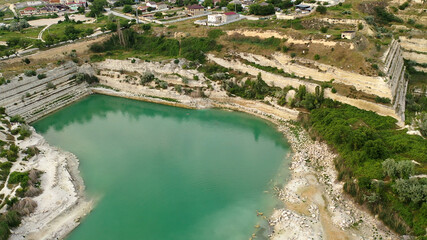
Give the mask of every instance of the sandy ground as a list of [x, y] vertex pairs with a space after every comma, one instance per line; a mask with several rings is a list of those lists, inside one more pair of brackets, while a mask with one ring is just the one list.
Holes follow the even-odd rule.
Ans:
[[18, 164], [14, 164], [12, 171], [26, 171], [32, 169], [37, 169], [43, 172], [41, 176], [41, 187], [43, 191], [39, 196], [32, 198], [38, 204], [34, 212], [23, 219], [21, 225], [13, 230], [10, 240], [25, 239], [62, 239], [78, 225], [81, 218], [85, 216], [92, 209], [93, 201], [88, 200], [84, 194], [84, 185], [78, 169], [78, 159], [72, 154], [51, 146], [33, 129], [33, 133], [30, 138], [23, 141], [18, 141], [18, 145], [21, 149], [30, 146], [35, 146], [41, 151], [38, 155], [27, 162], [22, 161]]
[[[34, 27], [38, 27], [43, 26], [50, 25], [58, 23], [58, 21], [64, 21], [65, 17], [63, 16], [59, 16], [61, 17], [49, 19], [41, 19], [28, 21], [29, 24]], [[84, 15], [76, 14], [72, 14], [68, 16], [70, 20], [81, 21], [85, 23], [92, 23], [96, 20], [93, 18], [89, 18]]]
[[354, 49], [354, 44], [352, 43], [341, 42], [324, 40], [319, 40], [311, 39], [313, 40], [296, 39], [288, 35], [283, 34], [272, 30], [261, 31], [253, 30], [231, 30], [226, 32], [228, 35], [232, 35], [236, 33], [239, 34], [249, 37], [258, 37], [262, 39], [273, 37], [281, 39], [287, 39], [288, 44], [289, 43], [298, 44], [313, 44], [311, 43], [321, 44], [328, 47], [336, 47], [334, 46], [341, 45], [347, 47], [350, 49]]

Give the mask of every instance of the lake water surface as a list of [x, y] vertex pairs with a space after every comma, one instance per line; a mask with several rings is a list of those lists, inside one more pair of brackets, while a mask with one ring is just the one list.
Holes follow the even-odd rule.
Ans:
[[98, 95], [92, 95], [35, 123], [36, 130], [43, 135], [50, 144], [74, 153], [80, 159], [80, 167], [88, 195], [100, 198], [94, 209], [70, 235], [69, 240], [118, 239], [176, 240], [247, 240], [256, 230], [255, 225], [260, 225], [263, 230], [267, 225], [262, 216], [257, 216], [257, 210], [268, 216], [279, 203], [274, 197], [273, 186], [277, 184], [283, 184], [289, 173], [287, 154], [290, 150], [283, 136], [269, 123], [261, 119], [245, 114], [220, 110], [190, 110], [114, 97]]

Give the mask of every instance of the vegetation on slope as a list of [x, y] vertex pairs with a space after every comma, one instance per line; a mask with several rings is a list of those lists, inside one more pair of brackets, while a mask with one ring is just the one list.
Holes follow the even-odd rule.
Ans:
[[205, 53], [211, 50], [220, 50], [221, 46], [216, 43], [216, 41], [210, 38], [205, 38], [191, 37], [185, 38], [180, 41], [173, 38], [167, 38], [163, 36], [158, 37], [150, 34], [151, 33], [140, 34], [131, 29], [127, 29], [122, 32], [123, 37], [121, 41], [119, 34], [115, 34], [106, 41], [102, 43], [93, 44], [90, 48], [92, 52], [99, 53], [118, 50], [132, 51], [136, 53], [145, 53], [154, 56], [163, 56], [172, 58], [179, 57], [183, 57], [189, 60], [201, 63], [205, 62], [206, 58]]
[[427, 219], [427, 180], [423, 178], [416, 178], [414, 174], [425, 174], [427, 170], [427, 141], [419, 136], [409, 135], [403, 130], [396, 130], [396, 119], [380, 116], [373, 112], [364, 111], [349, 105], [338, 104], [332, 108], [322, 108], [311, 110], [310, 118], [306, 125], [313, 133], [326, 141], [338, 151], [339, 156], [336, 160], [336, 166], [339, 173], [339, 179], [345, 182], [344, 189], [360, 203], [366, 205], [374, 214], [378, 214], [381, 219], [394, 230], [401, 234], [412, 234], [420, 236], [426, 235]]

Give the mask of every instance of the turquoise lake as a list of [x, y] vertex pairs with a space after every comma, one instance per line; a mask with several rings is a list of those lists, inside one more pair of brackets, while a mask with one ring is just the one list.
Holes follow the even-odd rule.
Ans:
[[268, 229], [266, 220], [261, 216], [257, 216], [257, 210], [267, 216], [272, 212], [273, 208], [282, 206], [274, 195], [273, 186], [284, 184], [289, 174], [289, 160], [287, 155], [291, 151], [284, 137], [267, 121], [242, 113], [214, 109], [204, 110], [192, 110], [101, 95], [92, 95], [34, 123], [34, 127], [51, 145], [59, 147], [76, 155], [80, 161], [80, 170], [84, 180], [88, 196], [99, 199], [94, 209], [70, 235], [68, 240], [119, 239], [175, 240], [245, 240], [250, 238], [253, 233], [257, 232], [257, 239], [265, 239]]

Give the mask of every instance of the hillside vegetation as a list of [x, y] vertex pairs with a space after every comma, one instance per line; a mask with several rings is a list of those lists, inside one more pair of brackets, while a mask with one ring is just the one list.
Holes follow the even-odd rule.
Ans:
[[359, 203], [367, 206], [374, 214], [378, 214], [382, 220], [400, 234], [412, 234], [420, 236], [426, 235], [427, 219], [427, 179], [415, 176], [427, 173], [427, 141], [421, 137], [406, 134], [406, 130], [396, 130], [396, 120], [389, 117], [380, 116], [373, 112], [364, 111], [351, 106], [338, 104], [335, 108], [321, 108], [312, 110], [310, 114], [310, 120], [305, 124], [311, 131], [332, 146], [340, 155], [335, 161], [339, 176], [339, 180], [345, 181], [344, 190], [354, 197]]

